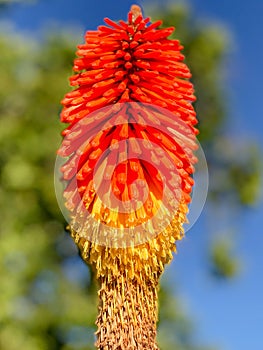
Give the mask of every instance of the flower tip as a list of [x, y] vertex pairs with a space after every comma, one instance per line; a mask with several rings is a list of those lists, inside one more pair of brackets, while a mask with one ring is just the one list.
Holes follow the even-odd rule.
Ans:
[[140, 16], [142, 16], [142, 11], [140, 6], [136, 5], [132, 5], [130, 11], [131, 12], [133, 17], [133, 21], [134, 21]]

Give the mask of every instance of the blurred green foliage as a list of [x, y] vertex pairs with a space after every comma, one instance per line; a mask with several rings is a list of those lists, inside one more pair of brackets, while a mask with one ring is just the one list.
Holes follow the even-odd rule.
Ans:
[[1, 117], [0, 140], [1, 153], [0, 158], [1, 177], [0, 196], [1, 217], [0, 264], [1, 285], [0, 300], [0, 348], [7, 350], [25, 349], [29, 350], [60, 349], [87, 349], [86, 343], [93, 344], [94, 321], [96, 316], [96, 297], [89, 270], [77, 255], [77, 250], [70, 237], [64, 231], [63, 219], [56, 202], [53, 181], [54, 163], [60, 139], [59, 134], [62, 128], [59, 121], [59, 101], [68, 88], [66, 82], [70, 73], [76, 42], [75, 38], [67, 33], [48, 36], [41, 45], [12, 33], [6, 33], [0, 36], [0, 74], [1, 78], [0, 99], [0, 111]]
[[0, 0], [0, 6], [5, 5], [9, 5], [17, 3], [33, 3], [37, 1], [38, 0]]
[[[1, 211], [0, 232], [0, 305], [0, 348], [6, 350], [85, 350], [93, 349], [97, 299], [95, 291], [96, 287], [90, 271], [78, 256], [76, 247], [64, 229], [65, 223], [56, 201], [53, 184], [53, 173], [56, 151], [60, 142], [59, 134], [62, 128], [59, 121], [60, 100], [69, 88], [66, 82], [70, 74], [76, 45], [80, 40], [79, 36], [63, 31], [45, 35], [43, 40], [38, 42], [30, 38], [19, 36], [14, 32], [0, 33], [0, 74], [1, 78], [0, 93], [0, 207]], [[226, 48], [226, 34], [211, 25], [205, 27], [193, 19], [188, 9], [182, 6], [158, 10], [158, 18], [165, 18], [164, 25], [177, 25], [176, 36], [183, 40], [188, 63], [193, 73], [198, 99], [196, 106], [200, 120], [200, 139], [207, 153], [212, 183], [210, 201], [226, 195], [234, 195], [236, 205], [255, 203], [258, 183], [258, 168], [254, 149], [250, 149], [245, 158], [230, 157], [231, 139], [227, 148], [221, 132], [227, 125], [226, 98], [221, 79], [222, 63]], [[192, 325], [179, 306], [178, 299], [174, 297], [167, 287], [163, 286], [160, 296], [161, 304], [159, 340], [162, 350], [197, 350], [201, 348], [192, 341]], [[211, 255], [213, 264], [222, 275], [233, 275], [230, 250], [217, 244]]]
[[212, 264], [211, 265], [211, 272], [218, 278], [232, 278], [237, 274], [240, 269], [240, 261], [235, 257], [234, 252], [232, 241], [224, 235], [216, 240], [211, 244], [210, 251], [210, 256]]

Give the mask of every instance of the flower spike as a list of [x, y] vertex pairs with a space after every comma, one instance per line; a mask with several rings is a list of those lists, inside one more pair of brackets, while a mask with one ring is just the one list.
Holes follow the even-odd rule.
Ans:
[[150, 23], [150, 18], [144, 18], [140, 6], [132, 5], [127, 22], [121, 20], [117, 23], [107, 18], [104, 26], [100, 26], [97, 31], [88, 31], [85, 36], [85, 43], [78, 46], [74, 67], [75, 74], [69, 79], [74, 90], [66, 94], [62, 102], [61, 121], [69, 124], [62, 134], [64, 139], [58, 153], [67, 159], [61, 168], [62, 178], [65, 184], [64, 194], [65, 204], [69, 213], [71, 234], [81, 252], [83, 259], [94, 268], [100, 287], [99, 295], [100, 301], [96, 347], [100, 349], [152, 349], [158, 349], [156, 341], [156, 325], [158, 317], [157, 297], [159, 280], [165, 265], [172, 260], [172, 252], [176, 251], [175, 242], [184, 236], [183, 225], [187, 220], [188, 205], [191, 200], [194, 166], [197, 160], [194, 154], [196, 149], [197, 119], [192, 104], [195, 99], [192, 83], [188, 79], [192, 76], [185, 63], [180, 41], [169, 39], [175, 28], [160, 29], [161, 21]]

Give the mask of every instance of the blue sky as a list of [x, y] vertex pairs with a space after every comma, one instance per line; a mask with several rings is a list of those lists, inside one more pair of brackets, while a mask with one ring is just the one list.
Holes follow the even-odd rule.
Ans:
[[[228, 225], [235, 230], [239, 230], [237, 242], [237, 252], [243, 262], [241, 274], [231, 281], [225, 283], [212, 280], [207, 273], [204, 251], [203, 247], [213, 238], [208, 235], [211, 230], [211, 226], [217, 225], [218, 218], [210, 218], [209, 222], [204, 218], [209, 217], [209, 208], [205, 207], [204, 211], [208, 215], [201, 215], [199, 223], [190, 230], [187, 236], [179, 246], [179, 252], [171, 266], [167, 269], [166, 278], [175, 282], [176, 288], [183, 300], [183, 304], [197, 324], [197, 337], [202, 343], [218, 344], [222, 350], [263, 350], [263, 342], [261, 335], [263, 328], [263, 278], [262, 274], [263, 266], [263, 240], [261, 230], [261, 219], [263, 211], [262, 201], [258, 207], [242, 213], [242, 215], [229, 215], [228, 221], [222, 224], [222, 231]], [[227, 88], [230, 92], [232, 125], [232, 134], [235, 139], [254, 139], [263, 148], [263, 113], [261, 108], [263, 67], [262, 22], [263, 2], [259, 0], [242, 1], [234, 0], [213, 1], [209, 0], [188, 0], [193, 12], [200, 20], [215, 21], [225, 26], [231, 31], [234, 43], [229, 49], [229, 66], [227, 84]], [[114, 19], [125, 18], [128, 10], [135, 1], [125, 0], [112, 1], [108, 0], [97, 0], [87, 5], [87, 1], [81, 0], [68, 1], [62, 0], [41, 0], [33, 5], [16, 5], [5, 13], [5, 18], [13, 21], [17, 30], [29, 32], [33, 35], [40, 33], [41, 29], [51, 23], [57, 23], [62, 26], [77, 26], [80, 30], [93, 29], [100, 25], [106, 16]], [[143, 6], [151, 2], [142, 0], [138, 3]]]

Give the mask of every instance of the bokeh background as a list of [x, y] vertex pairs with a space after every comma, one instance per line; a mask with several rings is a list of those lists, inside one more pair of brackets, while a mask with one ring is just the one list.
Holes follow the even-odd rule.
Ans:
[[[153, 19], [163, 19], [165, 26], [177, 26], [175, 36], [183, 42], [187, 63], [191, 69], [198, 99], [195, 105], [200, 122], [200, 141], [205, 152], [209, 170], [209, 191], [207, 201], [199, 220], [187, 233], [186, 237], [179, 245], [177, 255], [163, 276], [160, 297], [159, 343], [162, 350], [262, 350], [263, 312], [263, 243], [261, 219], [263, 212], [261, 175], [262, 171], [263, 124], [261, 103], [262, 99], [262, 72], [263, 48], [261, 44], [263, 3], [259, 0], [241, 1], [228, 1], [192, 0], [187, 2], [146, 0], [138, 2]], [[69, 88], [68, 82], [76, 45], [82, 42], [86, 29], [93, 30], [103, 22], [103, 18], [125, 19], [132, 2], [128, 0], [115, 1], [105, 0], [40, 0], [30, 1], [0, 0], [0, 242], [0, 350], [93, 350], [96, 312], [96, 284], [89, 269], [80, 259], [78, 252], [65, 228], [66, 224], [56, 202], [53, 182], [54, 162], [61, 139], [59, 134], [63, 127], [59, 121], [60, 101]]]

